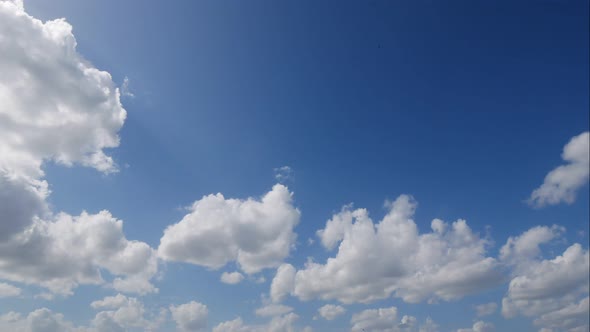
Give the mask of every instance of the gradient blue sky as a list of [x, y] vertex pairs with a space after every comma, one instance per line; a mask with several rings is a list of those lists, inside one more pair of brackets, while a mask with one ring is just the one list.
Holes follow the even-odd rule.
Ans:
[[[204, 195], [221, 192], [227, 198], [261, 197], [276, 183], [274, 168], [289, 166], [294, 174], [283, 182], [294, 194], [294, 204], [301, 212], [296, 247], [284, 261], [301, 270], [309, 256], [320, 262], [335, 255], [322, 247], [315, 233], [347, 203], [368, 210], [375, 223], [387, 213], [384, 202], [409, 193], [419, 202], [414, 219], [421, 232], [429, 232], [431, 219], [439, 218], [449, 222], [465, 218], [473, 231], [494, 241], [487, 254], [495, 258], [506, 240], [536, 226], [563, 225], [567, 230], [562, 240], [547, 246], [542, 257], [553, 258], [576, 241], [588, 249], [589, 217], [589, 192], [587, 183], [578, 190], [576, 202], [533, 208], [525, 202], [549, 171], [564, 163], [560, 154], [571, 138], [589, 130], [589, 2], [572, 0], [502, 1], [123, 1], [26, 0], [26, 12], [43, 21], [64, 17], [73, 27], [78, 52], [98, 68], [109, 72], [119, 86], [127, 76], [133, 97], [122, 95], [121, 102], [128, 112], [118, 148], [105, 150], [120, 166], [120, 173], [104, 175], [91, 168], [46, 163], [44, 167], [52, 192], [48, 199], [53, 210], [77, 215], [83, 210], [94, 214], [105, 208], [124, 223], [124, 236], [158, 247], [164, 228], [181, 220], [189, 206]], [[195, 300], [209, 306], [208, 329], [239, 316], [248, 324], [269, 321], [253, 314], [261, 304], [261, 294], [267, 294], [276, 269], [263, 269], [264, 284], [246, 279], [236, 286], [219, 282], [220, 272], [236, 270], [234, 262], [216, 271], [185, 263], [160, 263], [160, 278], [154, 281], [160, 292], [139, 297], [151, 309]], [[396, 306], [401, 314], [416, 316], [420, 322], [430, 316], [444, 332], [470, 327], [477, 318], [473, 306], [494, 301], [500, 307], [509, 279], [497, 286], [450, 302], [409, 304], [398, 298], [346, 305], [347, 313], [333, 321], [313, 320], [320, 306], [338, 301], [301, 301], [293, 296], [284, 301], [299, 315], [298, 326], [310, 325], [316, 331], [342, 331], [350, 328], [350, 316], [360, 310]], [[72, 296], [48, 300], [32, 299], [37, 287], [28, 285], [24, 296], [0, 299], [0, 313], [12, 310], [25, 313], [44, 306], [78, 324], [85, 324], [95, 316], [88, 303], [117, 292], [96, 286], [80, 286]], [[530, 317], [504, 318], [498, 310], [482, 320], [493, 323], [498, 331], [537, 331]], [[174, 328], [168, 321], [161, 329]]]

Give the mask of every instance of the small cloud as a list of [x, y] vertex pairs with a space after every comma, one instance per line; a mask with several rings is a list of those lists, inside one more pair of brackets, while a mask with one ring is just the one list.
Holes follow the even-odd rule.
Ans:
[[122, 84], [120, 89], [121, 93], [121, 95], [127, 97], [134, 98], [135, 96], [130, 90], [129, 86], [130, 82], [129, 78], [126, 75], [125, 77]]
[[229, 273], [227, 272], [223, 272], [220, 278], [220, 280], [224, 283], [234, 285], [240, 283], [244, 278], [244, 277], [241, 273], [237, 272], [233, 272]]
[[294, 176], [292, 168], [288, 166], [283, 166], [274, 169], [275, 179], [279, 182], [292, 181]]
[[481, 317], [486, 316], [493, 314], [496, 310], [497, 309], [497, 305], [494, 301], [489, 303], [478, 305], [476, 307], [477, 317]]

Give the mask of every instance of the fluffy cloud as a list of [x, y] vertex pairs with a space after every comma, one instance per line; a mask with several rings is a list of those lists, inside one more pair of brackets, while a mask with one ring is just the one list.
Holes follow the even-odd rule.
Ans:
[[131, 329], [141, 329], [147, 331], [156, 330], [165, 317], [165, 312], [161, 311], [159, 316], [154, 317], [149, 317], [143, 304], [138, 299], [129, 297], [119, 294], [115, 296], [106, 297], [102, 300], [92, 302], [91, 306], [96, 309], [111, 309], [98, 312], [91, 323], [92, 327], [90, 331], [94, 330], [101, 331], [125, 331]]
[[303, 300], [318, 298], [325, 300], [336, 299], [344, 303], [369, 302], [394, 295], [408, 302], [419, 302], [425, 300], [452, 300], [495, 285], [501, 281], [502, 276], [499, 271], [496, 259], [486, 256], [488, 241], [480, 237], [470, 229], [465, 221], [459, 220], [449, 225], [438, 219], [433, 220], [431, 225], [432, 233], [419, 234], [417, 226], [411, 218], [415, 212], [416, 203], [411, 197], [403, 195], [390, 205], [390, 211], [379, 223], [374, 224], [364, 209], [351, 210], [347, 206], [326, 223], [326, 227], [317, 233], [326, 249], [334, 249], [339, 242], [337, 256], [329, 258], [324, 265], [309, 261], [303, 270], [296, 271], [293, 294]]
[[[37, 284], [47, 288], [53, 292], [67, 295], [79, 284], [101, 284], [104, 282], [100, 270], [105, 269], [114, 275], [123, 276], [114, 280], [122, 281], [129, 277], [147, 280], [157, 272], [157, 260], [155, 251], [143, 242], [130, 241], [125, 238], [122, 231], [122, 221], [114, 219], [106, 210], [94, 215], [84, 213], [76, 217], [61, 213], [52, 221], [37, 221], [25, 232], [14, 237], [9, 241], [0, 243], [0, 278], [31, 284]], [[134, 291], [143, 293], [156, 291], [152, 284], [147, 283], [144, 288], [134, 289], [119, 287], [121, 291]]]
[[0, 61], [0, 97], [2, 101], [0, 108], [0, 169], [21, 175], [36, 178], [42, 176], [41, 164], [45, 160], [52, 160], [65, 165], [79, 163], [107, 172], [115, 171], [116, 167], [112, 159], [104, 153], [102, 149], [116, 147], [119, 143], [118, 132], [127, 116], [119, 100], [119, 93], [109, 73], [96, 69], [76, 52], [76, 41], [72, 32], [72, 26], [62, 19], [50, 21], [44, 23], [26, 14], [23, 9], [11, 2], [1, 1], [0, 6], [0, 51], [3, 55]]
[[206, 305], [193, 301], [176, 306], [170, 306], [170, 311], [178, 329], [181, 331], [199, 331], [203, 330], [207, 327], [208, 309]]
[[26, 14], [21, 3], [0, 1], [0, 73], [0, 190], [0, 279], [40, 285], [60, 294], [69, 294], [79, 284], [100, 284], [104, 282], [100, 271], [105, 270], [118, 277], [111, 284], [118, 290], [142, 293], [156, 291], [148, 280], [155, 274], [157, 263], [155, 252], [145, 243], [127, 240], [122, 233], [122, 222], [113, 218], [106, 210], [96, 214], [83, 213], [78, 216], [51, 212], [46, 202], [49, 192], [42, 168], [44, 162], [51, 161], [68, 166], [76, 164], [92, 167], [104, 173], [117, 171], [115, 163], [103, 150], [119, 145], [118, 132], [127, 116], [119, 100], [119, 92], [108, 73], [97, 69], [77, 53], [71, 25], [62, 19], [44, 23]]
[[480, 321], [476, 321], [471, 328], [457, 330], [457, 332], [491, 332], [495, 330], [495, 328], [493, 324], [486, 322]]
[[294, 332], [298, 331], [307, 332], [312, 330], [308, 327], [306, 327], [301, 330], [295, 327], [295, 323], [299, 317], [294, 313], [290, 313], [285, 315], [273, 317], [271, 321], [265, 324], [257, 325], [246, 325], [240, 317], [233, 320], [220, 323], [215, 327], [213, 328], [213, 332]]
[[345, 313], [346, 309], [343, 306], [335, 305], [328, 304], [323, 306], [318, 309], [318, 312], [320, 316], [327, 320], [333, 320], [337, 317]]
[[536, 207], [542, 207], [546, 205], [554, 205], [564, 202], [571, 205], [575, 200], [577, 190], [588, 182], [590, 171], [590, 132], [585, 132], [572, 138], [565, 146], [562, 155], [562, 159], [568, 163], [558, 167], [549, 172], [546, 176], [542, 185], [533, 191], [529, 199], [529, 203]]
[[95, 301], [90, 305], [96, 309], [111, 309], [98, 312], [88, 326], [76, 326], [65, 318], [62, 314], [53, 312], [46, 308], [34, 310], [25, 317], [18, 313], [14, 312], [9, 312], [0, 316], [0, 331], [29, 332], [122, 332], [131, 330], [152, 331], [157, 331], [166, 318], [166, 313], [165, 308], [155, 315], [146, 312], [142, 303], [135, 298], [129, 298], [117, 293], [116, 296], [107, 297], [102, 300]]
[[21, 294], [22, 290], [19, 288], [9, 284], [0, 282], [0, 298], [5, 297], [11, 297], [18, 296]]
[[296, 239], [293, 229], [299, 220], [300, 213], [292, 204], [292, 195], [285, 186], [277, 184], [259, 200], [251, 198], [245, 200], [235, 199], [227, 199], [221, 194], [205, 196], [193, 204], [190, 212], [179, 223], [169, 226], [162, 237], [158, 251], [160, 256], [166, 260], [192, 263], [214, 269], [218, 269], [231, 261], [236, 261], [242, 270], [249, 274], [258, 272], [265, 268], [278, 266], [289, 253]]
[[237, 272], [233, 272], [229, 273], [227, 272], [223, 272], [220, 278], [220, 280], [224, 283], [228, 284], [232, 284], [232, 285], [240, 283], [244, 278], [244, 277], [241, 273]]
[[492, 302], [484, 304], [478, 305], [477, 304], [476, 309], [477, 317], [482, 317], [486, 316], [491, 315], [496, 312], [497, 307], [497, 303], [493, 302]]
[[277, 270], [276, 274], [271, 283], [270, 291], [270, 295], [273, 302], [277, 303], [282, 301], [287, 295], [293, 292], [294, 286], [294, 280], [296, 272], [295, 268], [290, 264], [282, 264]]
[[[544, 328], [556, 328], [560, 330], [567, 329], [555, 323], [561, 321], [570, 330], [588, 330], [587, 310], [584, 315], [579, 315], [579, 308], [583, 308], [587, 303], [590, 274], [590, 258], [588, 250], [583, 249], [580, 244], [574, 244], [567, 248], [561, 255], [551, 259], [542, 259], [539, 250], [539, 245], [558, 235], [562, 231], [555, 228], [543, 227], [536, 227], [515, 238], [510, 238], [501, 251], [503, 259], [508, 259], [510, 263], [515, 264], [513, 277], [509, 284], [508, 292], [502, 301], [502, 314], [506, 317], [513, 317], [519, 315], [530, 317], [536, 317], [535, 324]], [[512, 249], [520, 247], [528, 248], [515, 257], [512, 253], [520, 251]]]
[[423, 324], [419, 326], [416, 317], [405, 315], [400, 319], [398, 317], [398, 311], [396, 307], [388, 307], [390, 308], [369, 309], [353, 315], [351, 319], [351, 332], [359, 332], [363, 331], [368, 332], [400, 332], [405, 331], [409, 332], [413, 331], [428, 332], [433, 332], [438, 330], [437, 326], [433, 321], [429, 319]]

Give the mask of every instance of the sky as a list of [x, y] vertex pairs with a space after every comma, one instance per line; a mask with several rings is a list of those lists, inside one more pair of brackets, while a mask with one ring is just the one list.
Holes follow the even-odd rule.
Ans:
[[565, 0], [503, 1], [159, 1], [0, 0], [0, 331], [117, 331], [308, 332], [313, 331], [390, 332], [589, 331], [589, 236], [590, 6], [588, 1]]

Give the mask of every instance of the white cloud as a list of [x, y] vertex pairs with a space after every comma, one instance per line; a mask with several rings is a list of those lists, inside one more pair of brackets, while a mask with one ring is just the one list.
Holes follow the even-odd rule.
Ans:
[[255, 312], [257, 316], [266, 317], [271, 317], [284, 315], [294, 310], [293, 309], [293, 308], [285, 305], [279, 304], [269, 304], [258, 309], [257, 308]]
[[565, 146], [562, 155], [562, 159], [568, 163], [558, 167], [549, 172], [546, 176], [542, 185], [533, 191], [529, 199], [529, 204], [536, 207], [542, 207], [548, 205], [554, 205], [564, 202], [571, 205], [575, 200], [577, 190], [588, 182], [590, 171], [590, 143], [590, 132], [585, 132], [572, 138]]
[[293, 292], [294, 286], [294, 280], [296, 271], [294, 267], [290, 264], [285, 263], [278, 267], [275, 276], [272, 280], [270, 290], [270, 294], [272, 301], [276, 303], [283, 301], [286, 296]]
[[563, 227], [555, 225], [550, 227], [546, 226], [536, 226], [528, 230], [519, 236], [513, 237], [509, 237], [506, 244], [500, 249], [500, 258], [504, 263], [515, 266], [518, 268], [527, 268], [528, 263], [536, 263], [535, 258], [539, 257], [541, 253], [540, 245], [547, 243], [554, 239], [561, 237], [565, 230]]
[[77, 164], [92, 167], [107, 174], [117, 170], [115, 163], [103, 150], [119, 146], [118, 132], [125, 120], [126, 114], [119, 100], [119, 92], [108, 73], [95, 68], [77, 52], [71, 25], [62, 19], [43, 23], [25, 13], [22, 5], [0, 0], [0, 73], [0, 189], [0, 279], [40, 285], [60, 294], [70, 294], [78, 284], [104, 284], [100, 270], [105, 270], [116, 276], [112, 286], [122, 291], [151, 292], [156, 290], [148, 281], [157, 269], [156, 254], [146, 243], [126, 240], [122, 232], [122, 222], [113, 218], [106, 210], [94, 215], [83, 212], [80, 216], [71, 216], [65, 213], [53, 214], [46, 202], [49, 192], [42, 167], [44, 162], [53, 161], [67, 166]]
[[494, 324], [482, 321], [476, 321], [471, 328], [461, 329], [457, 330], [457, 332], [491, 332], [495, 330]]
[[160, 256], [166, 260], [192, 263], [214, 269], [218, 269], [232, 261], [236, 261], [241, 269], [248, 274], [256, 273], [265, 268], [278, 266], [289, 253], [295, 242], [296, 235], [292, 230], [299, 221], [300, 213], [292, 204], [292, 195], [285, 186], [277, 184], [259, 200], [251, 198], [245, 200], [235, 199], [227, 199], [221, 194], [205, 196], [193, 204], [190, 212], [178, 223], [167, 227], [161, 240], [158, 251]]
[[563, 254], [552, 259], [542, 259], [538, 246], [559, 235], [562, 229], [543, 227], [536, 227], [515, 238], [510, 238], [507, 243], [502, 249], [502, 253], [520, 252], [513, 249], [519, 247], [528, 249], [519, 251], [526, 254], [517, 255], [515, 260], [512, 255], [503, 256], [509, 258], [509, 262], [515, 265], [513, 269], [513, 277], [509, 284], [508, 291], [502, 301], [502, 314], [506, 317], [514, 317], [520, 315], [528, 317], [535, 317], [535, 324], [542, 328], [555, 329], [562, 330], [555, 322], [563, 318], [568, 329], [577, 329], [588, 330], [587, 312], [584, 316], [577, 314], [579, 308], [584, 306], [584, 302], [588, 295], [590, 284], [590, 257], [587, 249], [583, 249], [580, 244], [573, 244], [565, 250]]
[[223, 283], [230, 284], [234, 285], [240, 283], [244, 278], [244, 277], [241, 273], [237, 272], [233, 272], [229, 273], [227, 272], [223, 272], [220, 278], [220, 279]]
[[233, 320], [220, 323], [220, 324], [213, 328], [213, 332], [280, 332], [311, 331], [310, 327], [306, 327], [301, 330], [294, 325], [299, 317], [294, 313], [289, 313], [285, 315], [273, 317], [267, 324], [251, 325], [244, 324], [243, 320], [239, 317]]
[[337, 317], [345, 313], [347, 311], [344, 307], [337, 305], [328, 304], [323, 306], [318, 309], [318, 312], [320, 316], [327, 320], [333, 320]]
[[538, 326], [542, 326], [546, 329], [561, 331], [588, 331], [590, 326], [589, 319], [589, 314], [590, 310], [589, 303], [589, 297], [585, 297], [577, 303], [572, 303], [567, 305], [560, 309], [546, 313], [534, 320], [534, 324]]
[[46, 308], [42, 308], [33, 311], [25, 317], [18, 313], [12, 311], [0, 316], [0, 330], [3, 331], [26, 332], [84, 332], [84, 329], [75, 327], [70, 321], [65, 320], [63, 315], [58, 313], [54, 313], [50, 310]]
[[15, 286], [6, 283], [0, 282], [0, 298], [5, 297], [13, 297], [18, 296], [21, 294], [22, 290], [19, 288]]
[[325, 300], [336, 299], [344, 303], [369, 302], [395, 295], [409, 302], [445, 300], [452, 300], [497, 284], [501, 281], [502, 275], [498, 268], [498, 263], [494, 258], [486, 256], [488, 242], [485, 238], [481, 238], [468, 227], [465, 221], [459, 220], [449, 225], [438, 219], [432, 220], [432, 233], [419, 234], [417, 226], [412, 219], [416, 205], [415, 201], [408, 196], [403, 195], [390, 205], [390, 210], [380, 223], [374, 224], [364, 209], [351, 210], [348, 206], [326, 223], [326, 227], [317, 233], [326, 249], [333, 249], [339, 244], [336, 256], [328, 258], [325, 265], [309, 261], [304, 268], [296, 273], [293, 294], [303, 300], [317, 298]]
[[491, 315], [495, 313], [497, 309], [498, 305], [494, 302], [489, 302], [491, 303], [480, 304], [482, 305], [477, 305], [476, 308], [477, 317], [482, 317]]
[[193, 301], [177, 306], [170, 306], [170, 310], [173, 318], [176, 323], [178, 329], [182, 331], [199, 331], [204, 330], [207, 326], [208, 313], [208, 309], [206, 305]]
[[64, 315], [59, 313], [55, 313], [46, 308], [34, 310], [25, 317], [19, 313], [13, 312], [9, 312], [0, 316], [0, 331], [29, 332], [120, 332], [132, 330], [151, 331], [158, 331], [163, 322], [166, 320], [166, 310], [164, 309], [156, 314], [146, 312], [143, 304], [135, 298], [128, 298], [120, 294], [104, 298], [103, 300], [95, 301], [90, 305], [96, 309], [113, 309], [98, 312], [88, 326], [76, 326], [71, 322], [65, 319]]
[[[115, 280], [126, 280], [126, 278], [135, 278], [145, 283], [144, 288], [134, 290], [139, 293], [144, 293], [157, 291], [148, 281], [157, 271], [157, 260], [155, 251], [143, 242], [126, 240], [122, 230], [122, 221], [113, 218], [107, 210], [93, 215], [84, 212], [80, 216], [74, 217], [63, 213], [56, 216], [53, 221], [36, 221], [27, 231], [15, 236], [9, 241], [0, 243], [0, 278], [31, 284], [37, 284], [63, 295], [69, 295], [78, 284], [101, 284], [105, 282], [101, 275], [101, 270], [105, 269], [114, 275], [123, 277]], [[121, 291], [129, 291], [130, 289], [122, 287]]]
[[359, 332], [363, 331], [368, 332], [400, 332], [404, 331], [409, 332], [415, 331], [418, 332], [433, 332], [438, 331], [438, 327], [429, 317], [424, 324], [419, 325], [416, 318], [412, 316], [404, 315], [400, 320], [398, 317], [398, 311], [396, 307], [388, 307], [390, 308], [368, 309], [353, 315], [351, 319], [351, 332]]
[[117, 170], [113, 160], [104, 153], [103, 149], [119, 146], [118, 132], [127, 116], [119, 100], [119, 93], [109, 73], [97, 69], [76, 52], [76, 41], [72, 33], [72, 26], [62, 19], [50, 21], [44, 23], [28, 15], [11, 2], [1, 1], [0, 6], [0, 51], [3, 55], [0, 61], [0, 101], [0, 156], [0, 168], [5, 172], [36, 178], [42, 177], [41, 163], [50, 159], [65, 165], [80, 163], [105, 172], [111, 172]]

